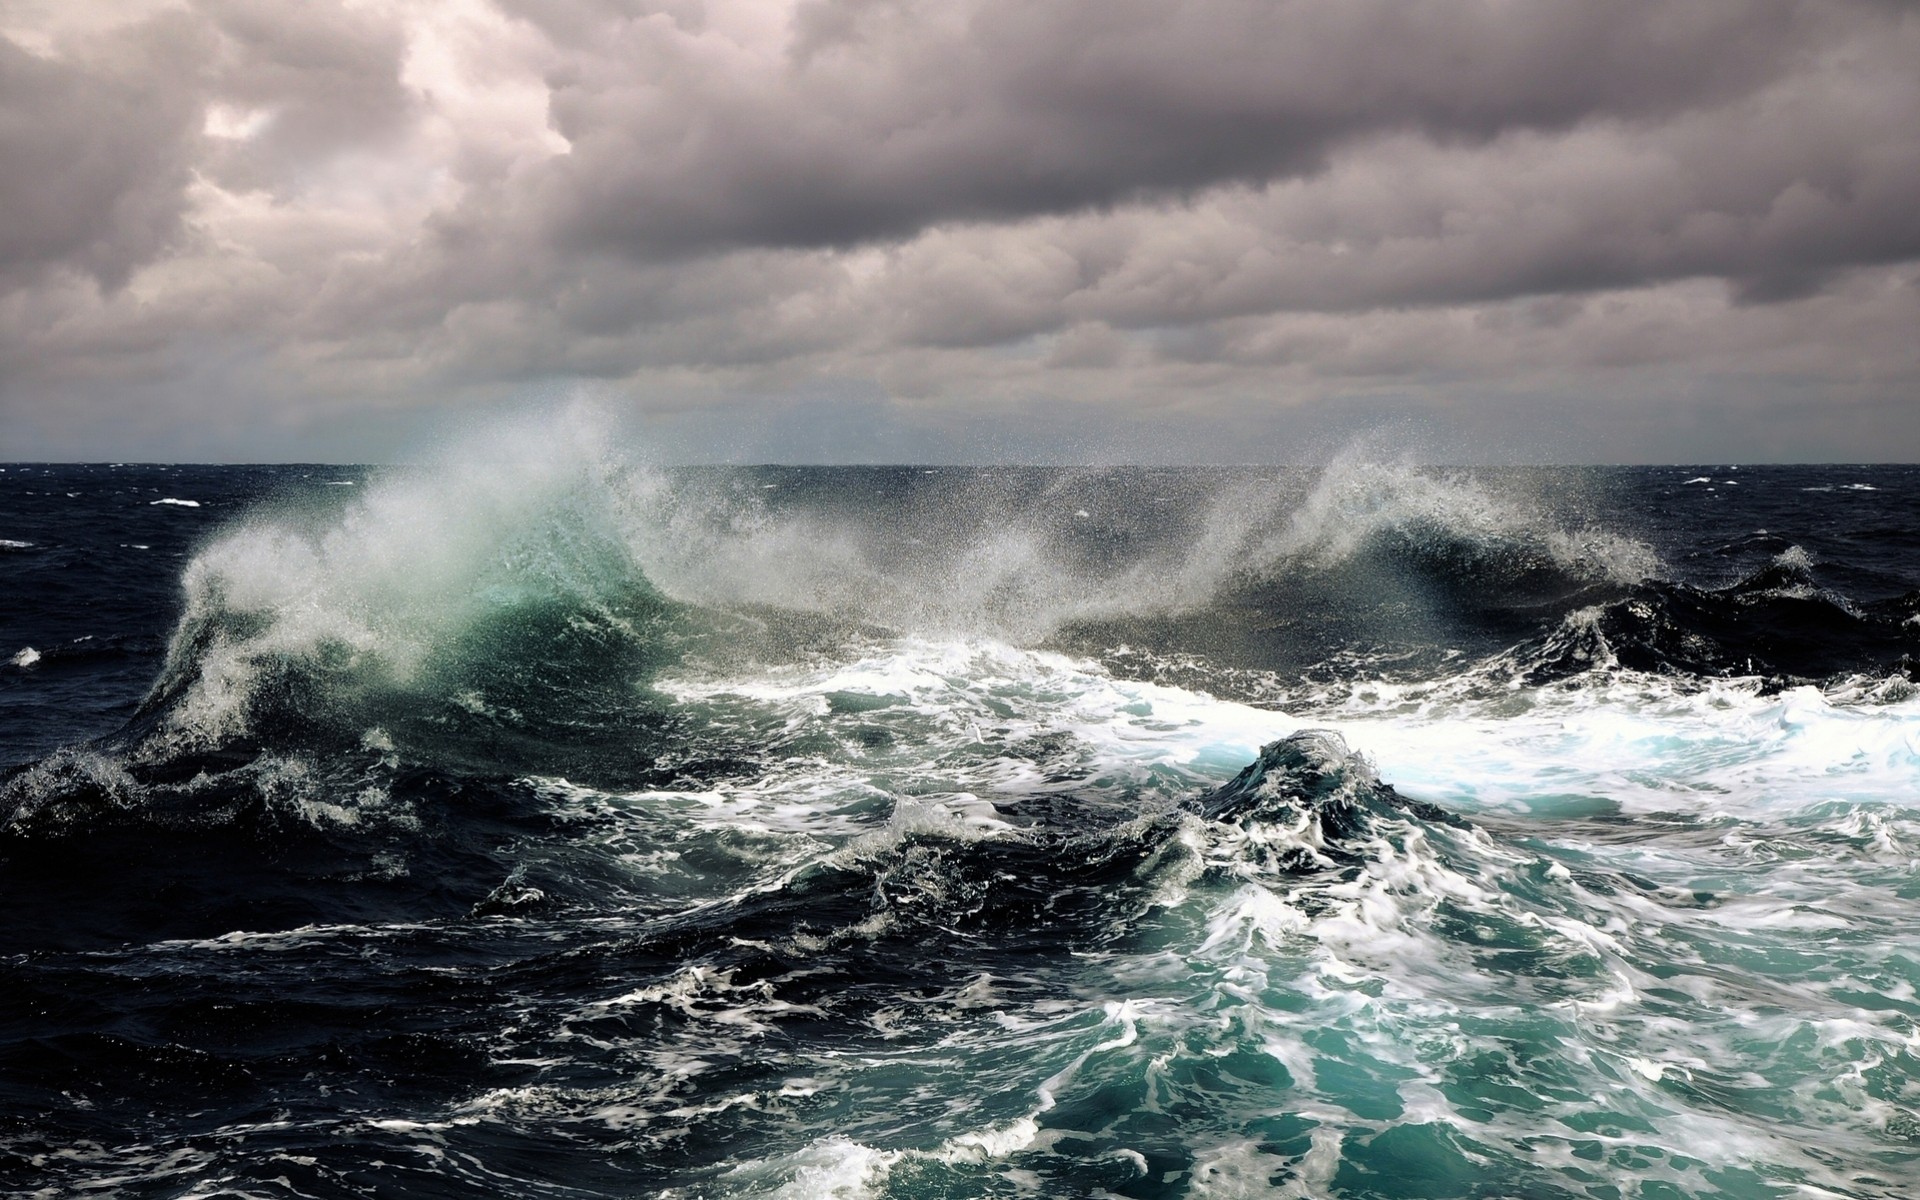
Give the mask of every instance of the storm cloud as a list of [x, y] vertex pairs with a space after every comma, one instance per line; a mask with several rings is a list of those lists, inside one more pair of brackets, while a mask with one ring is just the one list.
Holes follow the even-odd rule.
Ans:
[[630, 408], [684, 457], [1128, 457], [1285, 457], [1300, 431], [1410, 418], [1442, 428], [1443, 451], [1463, 457], [1920, 457], [1920, 10], [1895, 2], [1707, 0], [1238, 0], [1061, 2], [476, 0], [285, 4], [249, 0], [0, 8], [0, 448], [6, 456], [383, 457], [406, 431], [439, 415], [584, 390]]

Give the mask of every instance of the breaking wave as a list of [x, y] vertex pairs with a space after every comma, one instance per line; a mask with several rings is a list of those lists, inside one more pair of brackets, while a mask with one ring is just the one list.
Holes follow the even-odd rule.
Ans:
[[785, 656], [866, 636], [960, 636], [1074, 648], [1172, 629], [1253, 660], [1316, 661], [1331, 649], [1438, 627], [1498, 640], [1545, 612], [1572, 612], [1656, 575], [1659, 561], [1643, 544], [1572, 522], [1471, 479], [1345, 457], [1315, 475], [1204, 478], [1156, 472], [873, 472], [869, 487], [822, 493], [791, 477], [658, 470], [623, 460], [591, 426], [572, 425], [532, 457], [523, 431], [469, 445], [426, 469], [396, 472], [345, 498], [311, 495], [246, 515], [194, 555], [182, 578], [183, 612], [140, 727], [144, 759], [256, 740], [324, 735], [376, 743], [462, 736], [562, 740], [582, 727], [625, 729], [647, 707], [647, 679], [667, 663]]

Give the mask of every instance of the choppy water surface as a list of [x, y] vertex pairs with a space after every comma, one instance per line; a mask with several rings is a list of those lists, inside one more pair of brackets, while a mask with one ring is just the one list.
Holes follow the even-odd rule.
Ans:
[[1347, 458], [1314, 470], [648, 469], [586, 444], [507, 468], [483, 453], [418, 470], [8, 465], [0, 490], [0, 978], [0, 1190], [51, 1196], [1129, 1196], [1661, 1198], [1920, 1196], [1920, 476], [1890, 467], [1450, 471]]

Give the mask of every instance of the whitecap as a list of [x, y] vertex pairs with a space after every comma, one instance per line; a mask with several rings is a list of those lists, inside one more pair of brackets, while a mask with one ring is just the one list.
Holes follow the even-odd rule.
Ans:
[[201, 501], [168, 497], [149, 502], [151, 507], [161, 505], [191, 508], [201, 507]]
[[11, 658], [11, 663], [15, 666], [23, 669], [34, 665], [41, 661], [42, 655], [37, 649], [29, 646], [22, 649]]
[[732, 1194], [781, 1200], [858, 1200], [879, 1194], [900, 1155], [896, 1152], [882, 1151], [835, 1134], [782, 1159], [750, 1161], [731, 1168], [726, 1175]]

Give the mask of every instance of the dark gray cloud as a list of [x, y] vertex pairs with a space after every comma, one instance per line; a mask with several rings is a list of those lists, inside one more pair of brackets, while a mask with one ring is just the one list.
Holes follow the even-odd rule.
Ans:
[[1819, 7], [1739, 0], [1664, 0], [1636, 5], [1405, 3], [1401, 0], [1197, 0], [1175, 6], [1154, 0], [1039, 5], [1013, 0], [823, 0], [798, 7], [785, 45], [748, 51], [697, 23], [655, 12], [593, 24], [570, 21], [568, 55], [552, 75], [554, 125], [574, 146], [537, 181], [565, 234], [581, 245], [654, 257], [723, 244], [831, 246], [907, 235], [941, 220], [997, 220], [1192, 193], [1224, 182], [1252, 182], [1317, 170], [1343, 141], [1368, 132], [1409, 129], [1445, 141], [1484, 139], [1515, 129], [1561, 129], [1587, 120], [1653, 118], [1749, 93], [1845, 31]]
[[1248, 445], [1248, 414], [1290, 412], [1338, 429], [1379, 414], [1579, 431], [1571, 456], [1659, 456], [1680, 427], [1653, 419], [1662, 399], [1711, 391], [1718, 413], [1744, 396], [1780, 436], [1741, 435], [1770, 455], [1851, 438], [1877, 456], [1920, 457], [1920, 422], [1899, 416], [1919, 387], [1920, 9], [1864, 0], [1412, 0], [1089, 0], [1035, 5], [1004, 0], [445, 0], [130, 0], [108, 7], [18, 1], [0, 17], [0, 455], [192, 443], [222, 454], [287, 453], [307, 435], [368, 450], [429, 412], [586, 388], [652, 411], [686, 443], [763, 419], [775, 433], [734, 446], [847, 444], [948, 456], [1009, 438], [1219, 456]]
[[106, 288], [120, 287], [135, 269], [153, 259], [177, 233], [183, 215], [191, 154], [203, 117], [191, 83], [210, 50], [203, 29], [190, 20], [170, 15], [86, 44], [69, 57], [49, 59], [29, 53], [10, 40], [0, 39], [0, 226], [0, 287], [30, 286], [48, 271], [63, 268], [88, 274]]

